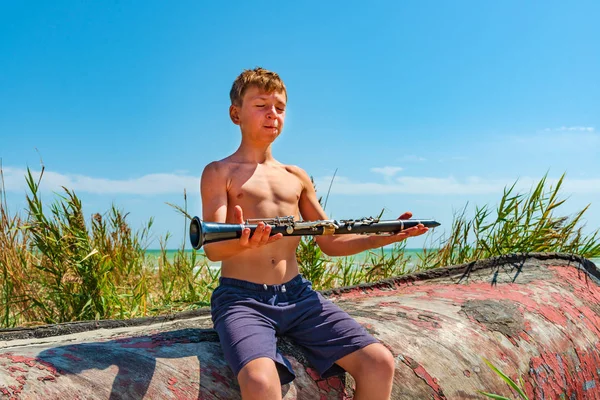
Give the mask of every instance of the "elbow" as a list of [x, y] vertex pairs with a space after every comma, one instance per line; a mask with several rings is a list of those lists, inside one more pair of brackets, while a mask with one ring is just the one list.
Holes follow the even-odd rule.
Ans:
[[205, 253], [206, 258], [210, 261], [215, 262], [222, 261], [219, 258], [212, 256], [208, 253]]
[[212, 253], [208, 252], [205, 251], [204, 254], [206, 258], [210, 261], [215, 262], [219, 261]]
[[213, 248], [212, 250], [210, 245], [205, 245], [203, 249], [205, 257], [209, 260], [213, 262], [216, 262], [221, 261], [220, 257], [218, 257], [218, 256], [214, 250]]
[[204, 254], [207, 259], [213, 262], [218, 262], [223, 261], [233, 256], [233, 254], [230, 254], [221, 248], [217, 248], [213, 247], [215, 243], [211, 244], [204, 245]]

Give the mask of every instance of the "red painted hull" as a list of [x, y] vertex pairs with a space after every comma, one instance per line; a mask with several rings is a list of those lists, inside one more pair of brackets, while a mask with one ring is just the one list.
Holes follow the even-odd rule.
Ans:
[[[579, 257], [555, 254], [536, 254], [525, 256], [514, 255], [400, 277], [368, 285], [331, 290], [325, 293], [366, 327], [391, 350], [397, 360], [393, 399], [457, 399], [482, 398], [478, 390], [516, 397], [502, 380], [484, 364], [484, 357], [515, 380], [522, 379], [530, 399], [600, 399], [600, 272], [593, 263]], [[239, 399], [239, 388], [225, 363], [207, 311], [203, 310], [166, 317], [126, 321], [99, 321], [0, 331], [0, 398], [29, 399], [166, 399]], [[346, 399], [352, 397], [352, 379], [344, 376], [320, 380], [305, 361], [301, 351], [288, 341], [282, 341], [281, 349], [291, 361], [297, 374], [296, 380], [283, 388], [284, 399]]]

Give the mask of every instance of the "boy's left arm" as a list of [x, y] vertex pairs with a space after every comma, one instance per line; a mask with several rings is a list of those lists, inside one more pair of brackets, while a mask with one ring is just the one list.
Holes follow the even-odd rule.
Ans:
[[[318, 245], [324, 253], [330, 256], [346, 256], [356, 254], [371, 249], [387, 245], [404, 240], [410, 237], [422, 235], [429, 229], [420, 224], [415, 227], [406, 229], [396, 234], [382, 236], [378, 235], [360, 235], [356, 234], [328, 235], [316, 236], [315, 239]], [[299, 201], [299, 209], [303, 219], [307, 221], [323, 220], [328, 219], [326, 214], [319, 202], [313, 185], [309, 177], [304, 170], [299, 169], [298, 173], [303, 185], [303, 189]], [[399, 217], [399, 219], [408, 219], [412, 217], [412, 213], [406, 212]]]

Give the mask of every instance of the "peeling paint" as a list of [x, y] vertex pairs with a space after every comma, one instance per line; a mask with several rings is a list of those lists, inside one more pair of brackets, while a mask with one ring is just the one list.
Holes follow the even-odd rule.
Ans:
[[440, 386], [437, 379], [431, 376], [424, 367], [408, 356], [403, 356], [403, 362], [407, 365], [414, 371], [415, 375], [422, 379], [435, 393], [434, 399], [446, 399]]

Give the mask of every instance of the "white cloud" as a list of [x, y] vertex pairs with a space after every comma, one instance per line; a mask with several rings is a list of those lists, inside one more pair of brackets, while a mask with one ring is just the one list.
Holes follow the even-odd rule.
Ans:
[[[394, 177], [381, 172], [386, 178], [384, 182], [363, 182], [339, 175], [335, 177], [331, 190], [332, 194], [352, 195], [413, 194], [448, 195], [501, 194], [504, 188], [515, 182], [518, 178], [490, 179], [475, 176], [459, 178], [453, 176], [443, 177], [424, 177], [406, 176]], [[46, 170], [42, 179], [40, 190], [46, 192], [62, 192], [62, 186], [75, 191], [96, 194], [118, 194], [141, 195], [181, 194], [185, 188], [188, 192], [199, 190], [199, 177], [184, 174], [180, 175], [172, 173], [150, 174], [135, 179], [115, 179], [97, 178], [74, 174], [63, 174]], [[566, 177], [560, 192], [565, 196], [572, 194], [600, 194], [600, 178], [592, 178], [570, 179]], [[26, 169], [3, 167], [5, 190], [13, 192], [23, 192], [27, 190], [25, 179]], [[539, 178], [523, 177], [518, 179], [517, 188], [518, 192], [526, 192], [539, 182]], [[332, 177], [325, 176], [314, 180], [318, 190], [322, 191], [329, 187]], [[384, 167], [380, 169], [390, 174], [395, 173], [393, 169], [398, 167]], [[556, 185], [558, 178], [548, 178], [547, 185]], [[35, 180], [39, 177], [39, 171], [32, 171]]]
[[397, 174], [399, 172], [403, 170], [403, 168], [401, 167], [386, 166], [384, 167], [375, 167], [371, 168], [371, 171], [385, 176], [390, 178]]
[[[182, 174], [163, 173], [159, 174], [151, 174], [131, 179], [116, 179], [98, 178], [75, 174], [63, 174], [45, 169], [40, 186], [40, 191], [46, 191], [61, 192], [63, 186], [73, 191], [100, 194], [129, 194], [146, 195], [180, 193], [186, 188], [188, 192], [199, 190], [199, 177]], [[27, 190], [25, 178], [26, 170], [18, 168], [4, 167], [3, 170], [5, 187], [6, 191], [21, 192]], [[40, 172], [32, 170], [32, 173], [37, 182]]]
[[439, 163], [449, 162], [462, 161], [466, 161], [469, 159], [465, 156], [452, 156], [448, 158], [443, 158], [438, 160]]
[[547, 128], [543, 130], [547, 132], [550, 131], [560, 131], [564, 132], [565, 131], [569, 131], [574, 132], [572, 131], [581, 132], [594, 132], [596, 128], [592, 127], [578, 126], [572, 126], [568, 127], [564, 126], [562, 126], [558, 128]]
[[[400, 177], [384, 183], [378, 182], [359, 182], [346, 177], [336, 176], [331, 189], [331, 194], [354, 195], [412, 194], [449, 195], [500, 194], [507, 187], [512, 185], [518, 179], [514, 178], [506, 179], [489, 179], [473, 176], [461, 179], [452, 176], [446, 177]], [[564, 179], [561, 191], [565, 196], [577, 193], [600, 193], [600, 177], [590, 179]], [[522, 193], [528, 191], [539, 182], [539, 178], [523, 177], [517, 181], [516, 190]], [[314, 180], [318, 188], [328, 187], [332, 177], [324, 177]], [[558, 179], [547, 179], [547, 185], [556, 185]]]
[[414, 155], [407, 155], [398, 159], [398, 161], [405, 162], [421, 162], [426, 161], [426, 158], [420, 156]]
[[555, 129], [551, 130], [547, 129], [532, 135], [516, 136], [510, 137], [514, 144], [524, 146], [535, 146], [535, 149], [539, 151], [544, 150], [577, 151], [593, 149], [600, 146], [600, 134], [590, 127], [576, 127], [566, 128], [562, 129]]

